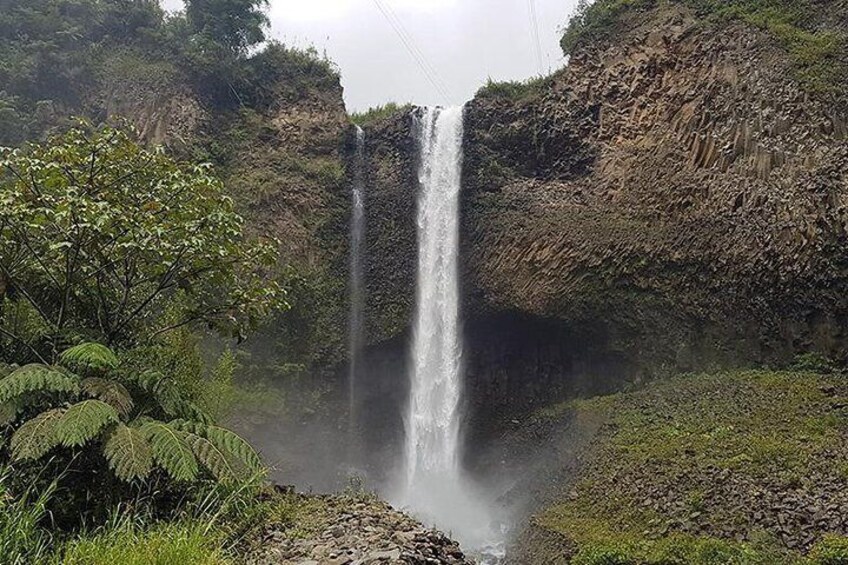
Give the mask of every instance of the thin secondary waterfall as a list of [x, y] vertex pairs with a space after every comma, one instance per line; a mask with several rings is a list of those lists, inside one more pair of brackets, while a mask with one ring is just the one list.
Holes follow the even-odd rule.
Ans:
[[363, 260], [363, 247], [365, 231], [365, 201], [364, 197], [365, 171], [365, 133], [360, 127], [356, 125], [356, 149], [353, 176], [352, 197], [352, 211], [350, 227], [350, 297], [349, 330], [349, 420], [352, 427], [355, 423], [356, 383], [359, 360], [363, 342], [364, 287]]
[[414, 496], [418, 488], [430, 490], [433, 483], [459, 482], [459, 406], [461, 391], [461, 366], [462, 348], [459, 327], [458, 239], [459, 197], [462, 161], [463, 109], [458, 107], [448, 109], [432, 108], [423, 110], [417, 115], [420, 153], [418, 217], [418, 253], [417, 298], [412, 352], [411, 385], [406, 425], [406, 470], [407, 492]]

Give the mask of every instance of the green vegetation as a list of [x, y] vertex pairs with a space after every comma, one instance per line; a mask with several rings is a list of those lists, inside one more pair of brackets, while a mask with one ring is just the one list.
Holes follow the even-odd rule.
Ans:
[[[755, 512], [769, 513], [757, 492], [791, 489], [814, 492], [830, 481], [841, 484], [838, 474], [848, 461], [841, 438], [848, 429], [848, 417], [839, 400], [848, 395], [841, 373], [747, 371], [685, 376], [650, 384], [643, 390], [563, 404], [537, 413], [544, 420], [572, 417], [577, 421], [603, 418], [604, 424], [591, 449], [591, 456], [569, 496], [549, 508], [537, 519], [540, 526], [563, 534], [578, 544], [574, 562], [586, 565], [611, 563], [632, 564], [688, 563], [693, 564], [768, 564], [805, 562], [801, 554], [790, 551], [775, 537], [780, 530], [749, 531]], [[846, 547], [842, 538], [824, 537], [809, 554], [810, 563], [831, 563], [826, 560]], [[744, 536], [748, 541], [728, 540], [717, 534]], [[792, 532], [801, 530], [794, 522], [785, 526]]]
[[70, 565], [227, 565], [233, 562], [225, 554], [220, 532], [208, 528], [202, 523], [190, 522], [160, 523], [146, 529], [130, 521], [125, 521], [117, 526], [103, 529], [100, 533], [69, 542], [55, 562]]
[[175, 481], [194, 481], [203, 469], [217, 480], [224, 482], [246, 480], [262, 472], [259, 457], [244, 440], [228, 430], [212, 424], [212, 419], [195, 405], [185, 399], [173, 380], [157, 372], [123, 373], [118, 358], [107, 347], [87, 342], [69, 349], [60, 355], [60, 366], [31, 364], [14, 370], [0, 381], [0, 407], [7, 417], [0, 423], [7, 426], [14, 423], [20, 413], [36, 414], [14, 430], [10, 443], [12, 461], [31, 461], [40, 459], [60, 447], [72, 450], [84, 449], [92, 443], [97, 443], [109, 467], [119, 479], [127, 482], [148, 478], [157, 464]]
[[370, 108], [363, 112], [358, 112], [351, 114], [350, 118], [353, 123], [360, 126], [366, 126], [385, 119], [394, 115], [409, 112], [413, 107], [411, 103], [402, 104], [398, 104], [394, 102], [390, 102], [383, 105]]
[[7, 0], [0, 14], [0, 142], [13, 145], [38, 137], [51, 128], [63, 125], [67, 115], [80, 112], [91, 102], [114, 91], [165, 92], [188, 84], [203, 100], [219, 110], [233, 109], [244, 106], [259, 107], [272, 102], [280, 82], [291, 88], [305, 80], [337, 80], [337, 73], [314, 53], [287, 49], [272, 41], [256, 51], [265, 38], [267, 0], [188, 0], [184, 13], [166, 16], [156, 0]]
[[[276, 246], [267, 243], [247, 241], [242, 234], [244, 220], [235, 211], [220, 182], [210, 174], [209, 168], [181, 165], [158, 150], [145, 150], [121, 131], [107, 127], [93, 132], [79, 127], [44, 144], [30, 146], [22, 150], [0, 149], [0, 272], [9, 291], [0, 313], [1, 357], [7, 362], [54, 362], [60, 345], [85, 339], [132, 346], [186, 325], [204, 323], [238, 337], [275, 308], [284, 305], [280, 287], [262, 275], [276, 263]], [[162, 316], [168, 309], [179, 298], [181, 307], [177, 316]]]
[[190, 166], [166, 156], [160, 148], [144, 149], [135, 140], [135, 133], [104, 127], [96, 130], [83, 124], [44, 143], [0, 151], [0, 464], [0, 561], [7, 563], [47, 562], [59, 544], [65, 544], [55, 558], [68, 563], [228, 563], [233, 543], [250, 532], [240, 518], [246, 513], [267, 516], [256, 509], [264, 467], [248, 442], [214, 422], [216, 416], [225, 415], [238, 395], [232, 379], [238, 367], [235, 355], [226, 348], [214, 363], [203, 358], [201, 333], [212, 329], [225, 338], [242, 337], [273, 312], [286, 307], [283, 289], [270, 276], [276, 264], [276, 243], [253, 241], [243, 236], [243, 220], [208, 166]]
[[564, 52], [569, 55], [581, 44], [587, 41], [609, 38], [617, 32], [622, 16], [630, 10], [648, 9], [664, 3], [684, 3], [705, 19], [719, 25], [729, 20], [740, 20], [766, 31], [777, 39], [793, 60], [798, 78], [812, 92], [829, 92], [839, 88], [847, 76], [844, 61], [840, 59], [847, 43], [843, 30], [831, 29], [821, 26], [819, 10], [811, 0], [598, 0], [594, 2], [582, 0], [567, 27], [561, 43]]
[[487, 83], [477, 91], [475, 97], [501, 98], [513, 101], [527, 100], [538, 94], [547, 90], [554, 79], [550, 76], [544, 76], [529, 79], [525, 81], [511, 81], [497, 82], [489, 79]]

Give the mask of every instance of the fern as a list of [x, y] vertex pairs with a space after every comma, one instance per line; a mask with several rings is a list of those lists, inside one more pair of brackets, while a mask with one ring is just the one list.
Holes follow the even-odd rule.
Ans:
[[172, 418], [176, 418], [200, 421], [206, 423], [211, 423], [213, 419], [195, 404], [183, 399], [180, 391], [173, 380], [156, 371], [147, 371], [130, 378], [134, 383], [154, 398], [164, 414]]
[[107, 425], [119, 422], [119, 416], [117, 411], [114, 407], [99, 400], [86, 400], [68, 408], [59, 422], [56, 431], [57, 438], [65, 447], [76, 447], [84, 445], [98, 435]]
[[62, 407], [44, 412], [23, 424], [13, 435], [11, 440], [12, 458], [16, 460], [32, 460], [40, 458], [60, 443], [56, 432], [65, 411]]
[[235, 433], [219, 426], [184, 420], [177, 420], [169, 424], [175, 428], [205, 438], [218, 449], [238, 459], [252, 473], [260, 472], [263, 468], [260, 457], [248, 442]]
[[151, 444], [154, 458], [159, 465], [174, 479], [180, 481], [192, 481], [198, 476], [198, 466], [197, 461], [190, 446], [186, 440], [187, 433], [172, 427], [164, 423], [156, 421], [151, 421], [142, 425], [141, 430]]
[[153, 452], [150, 444], [144, 434], [140, 429], [119, 424], [112, 429], [104, 444], [103, 450], [109, 466], [118, 478], [127, 481], [146, 478], [150, 474], [153, 463]]
[[62, 365], [76, 371], [84, 374], [90, 372], [105, 373], [118, 367], [119, 363], [118, 359], [114, 353], [108, 348], [98, 343], [83, 343], [64, 351], [60, 356], [60, 361]]
[[78, 394], [80, 389], [79, 380], [75, 375], [65, 373], [47, 366], [36, 364], [30, 364], [17, 369], [0, 381], [0, 403], [5, 403], [26, 393], [33, 392], [44, 392]]
[[118, 382], [97, 377], [85, 378], [81, 383], [81, 389], [87, 395], [100, 400], [114, 407], [122, 417], [127, 418], [134, 408], [134, 403], [130, 394], [124, 386]]
[[232, 456], [222, 450], [207, 439], [203, 437], [193, 434], [188, 434], [187, 441], [191, 447], [194, 454], [199, 462], [218, 480], [225, 483], [232, 482], [244, 475], [240, 466], [237, 462], [233, 460]]

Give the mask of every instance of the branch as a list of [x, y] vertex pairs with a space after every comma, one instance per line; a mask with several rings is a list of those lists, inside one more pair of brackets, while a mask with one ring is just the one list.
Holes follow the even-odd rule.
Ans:
[[18, 336], [11, 332], [0, 326], [0, 333], [10, 338], [19, 343], [25, 347], [42, 363], [46, 365], [49, 364], [40, 354], [37, 350], [28, 343]]

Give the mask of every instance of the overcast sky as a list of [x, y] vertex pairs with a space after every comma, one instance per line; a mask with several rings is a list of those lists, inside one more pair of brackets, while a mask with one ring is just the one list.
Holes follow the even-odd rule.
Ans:
[[[423, 105], [458, 104], [470, 99], [476, 90], [490, 78], [497, 80], [525, 79], [560, 67], [565, 63], [558, 43], [561, 31], [578, 0], [270, 0], [271, 36], [289, 45], [302, 47], [313, 46], [337, 64], [340, 69], [348, 110], [362, 110], [390, 101]], [[429, 65], [431, 80], [404, 44], [389, 20], [393, 15], [396, 27], [409, 36], [425, 65]], [[163, 0], [164, 7], [172, 10], [181, 8], [182, 0]], [[535, 42], [531, 4], [538, 23], [539, 48]]]

